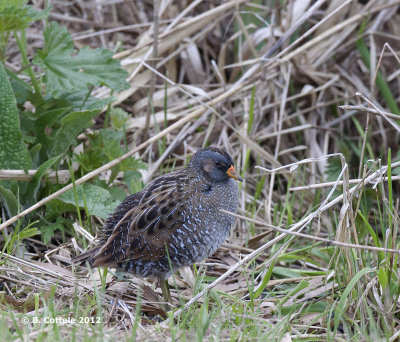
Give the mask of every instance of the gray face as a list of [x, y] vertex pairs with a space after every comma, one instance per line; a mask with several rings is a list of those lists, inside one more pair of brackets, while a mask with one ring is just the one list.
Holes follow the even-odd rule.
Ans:
[[213, 147], [209, 147], [211, 148], [202, 149], [196, 152], [188, 165], [195, 168], [204, 175], [208, 182], [215, 183], [228, 182], [230, 178], [227, 173], [230, 167], [234, 164], [232, 159], [226, 151]]

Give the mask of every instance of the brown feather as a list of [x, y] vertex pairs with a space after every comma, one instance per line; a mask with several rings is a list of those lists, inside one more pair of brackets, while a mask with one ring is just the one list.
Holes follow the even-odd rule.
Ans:
[[119, 267], [121, 263], [127, 260], [141, 259], [147, 261], [155, 261], [166, 255], [165, 246], [170, 244], [171, 237], [176, 229], [180, 227], [180, 215], [175, 215], [180, 212], [182, 206], [188, 199], [190, 184], [186, 168], [160, 177], [151, 182], [141, 191], [129, 197], [121, 203], [112, 216], [106, 221], [101, 240], [95, 251], [91, 256], [93, 260], [92, 266], [100, 266]]

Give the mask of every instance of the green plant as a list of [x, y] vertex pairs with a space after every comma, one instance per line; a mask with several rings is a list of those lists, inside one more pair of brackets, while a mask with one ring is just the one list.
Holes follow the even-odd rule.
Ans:
[[[25, 29], [36, 20], [48, 18], [49, 10], [40, 11], [30, 6], [23, 0], [16, 1], [7, 0], [0, 3], [0, 119], [0, 169], [37, 170], [30, 182], [2, 181], [0, 187], [0, 198], [9, 217], [16, 215], [20, 208], [25, 208], [58, 189], [59, 185], [50, 183], [46, 177], [49, 170], [70, 170], [72, 180], [123, 154], [126, 150], [125, 125], [127, 114], [111, 107], [113, 97], [99, 99], [91, 96], [93, 88], [104, 85], [114, 91], [120, 91], [130, 86], [125, 80], [127, 72], [122, 69], [119, 62], [113, 58], [113, 53], [106, 49], [92, 49], [85, 47], [78, 51], [74, 50], [72, 38], [66, 29], [53, 22], [47, 22], [43, 34], [45, 45], [32, 56], [28, 56]], [[88, 215], [99, 215], [104, 218], [112, 211], [124, 195], [122, 191], [108, 188], [119, 172], [123, 172], [129, 186], [141, 176], [137, 170], [145, 165], [140, 161], [130, 158], [114, 168], [108, 183], [98, 181], [94, 184], [84, 184], [65, 194], [58, 199], [48, 203], [44, 212], [29, 216], [24, 220], [41, 220], [42, 236], [47, 243], [55, 231], [69, 225], [69, 219], [59, 216], [68, 211], [85, 209]], [[81, 154], [74, 154], [74, 149], [79, 143], [77, 136], [94, 123], [94, 119], [106, 106], [111, 117], [112, 126], [88, 135], [88, 143]], [[22, 66], [20, 73], [15, 73], [5, 68], [4, 63], [7, 59], [6, 49], [11, 33], [16, 40], [22, 59]], [[78, 161], [78, 167], [73, 170], [69, 167], [70, 160]]]

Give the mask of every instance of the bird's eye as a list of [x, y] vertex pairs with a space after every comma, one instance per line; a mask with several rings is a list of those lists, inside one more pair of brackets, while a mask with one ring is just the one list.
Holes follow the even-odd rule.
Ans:
[[225, 172], [228, 167], [227, 167], [225, 163], [218, 161], [217, 162], [216, 160], [215, 165], [216, 168]]

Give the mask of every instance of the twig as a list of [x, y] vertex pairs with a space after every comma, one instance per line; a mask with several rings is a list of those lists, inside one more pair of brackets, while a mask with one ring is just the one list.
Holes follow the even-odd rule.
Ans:
[[397, 120], [400, 120], [400, 116], [392, 113], [375, 110], [370, 108], [359, 105], [344, 105], [338, 107], [346, 111], [353, 110], [379, 115], [385, 118], [389, 118]]
[[[153, 47], [152, 51], [153, 59], [150, 63], [156, 69], [156, 60], [158, 56], [158, 31], [159, 27], [158, 23], [159, 15], [159, 11], [158, 0], [153, 0]], [[146, 116], [144, 134], [144, 139], [147, 139], [149, 134], [150, 117], [153, 111], [154, 105], [154, 99], [153, 99], [156, 80], [156, 74], [153, 73], [150, 80], [150, 85], [148, 97], [148, 106]]]
[[[0, 170], [0, 180], [4, 180], [27, 181], [31, 181], [37, 172], [37, 170], [27, 170], [27, 174], [24, 170]], [[47, 171], [46, 177], [52, 182], [58, 182], [59, 184], [63, 184], [67, 183], [70, 178], [70, 174], [69, 170], [59, 170], [57, 171]]]
[[[303, 186], [293, 187], [289, 188], [289, 191], [300, 191], [313, 189], [324, 188], [333, 186], [337, 182], [326, 182], [324, 183], [307, 185]], [[356, 184], [362, 181], [362, 179], [351, 179], [350, 181], [349, 179], [349, 184]], [[392, 181], [395, 181], [400, 180], [400, 176], [392, 176]], [[388, 181], [388, 177], [383, 177], [385, 178], [379, 178], [379, 181]], [[337, 184], [340, 186], [343, 185], [343, 181], [339, 181]]]

